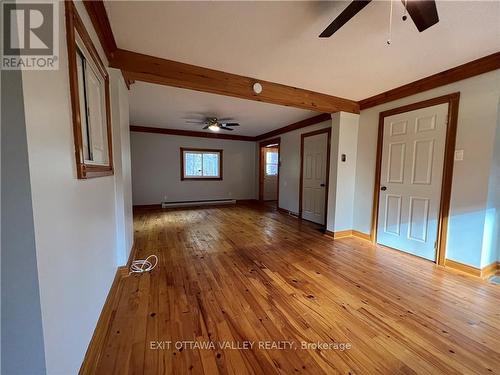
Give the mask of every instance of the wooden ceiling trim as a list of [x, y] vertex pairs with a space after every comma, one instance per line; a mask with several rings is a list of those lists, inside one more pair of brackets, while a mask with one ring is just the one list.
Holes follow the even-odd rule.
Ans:
[[211, 133], [205, 132], [176, 129], [163, 128], [144, 126], [130, 125], [130, 131], [137, 132], [154, 133], [158, 134], [171, 135], [185, 136], [192, 137], [211, 138], [220, 139], [242, 141], [255, 141], [255, 137], [249, 136], [227, 134], [217, 133]]
[[500, 52], [498, 52], [481, 58], [421, 79], [387, 91], [360, 101], [359, 104], [361, 110], [367, 109], [375, 106], [413, 95], [442, 86], [489, 72], [495, 70], [500, 69]]
[[[125, 50], [119, 49], [114, 53], [110, 62], [110, 66], [127, 71], [126, 76], [134, 80], [158, 84], [229, 96], [287, 106], [295, 107], [320, 112], [333, 112], [342, 111], [354, 113], [359, 113], [359, 104], [355, 101], [337, 97], [308, 90], [220, 71], [160, 58]], [[264, 87], [260, 94], [254, 93], [253, 86], [257, 81]]]
[[309, 126], [326, 121], [331, 120], [331, 113], [324, 113], [316, 116], [299, 121], [295, 123], [291, 124], [257, 136], [256, 139], [258, 141], [277, 136], [281, 134]]
[[305, 119], [257, 136], [250, 136], [236, 135], [224, 133], [217, 133], [185, 130], [179, 129], [163, 128], [147, 126], [130, 125], [130, 131], [151, 133], [171, 135], [175, 135], [193, 137], [211, 138], [244, 141], [259, 141], [288, 132], [326, 121], [331, 119], [331, 114], [325, 113], [309, 118]]

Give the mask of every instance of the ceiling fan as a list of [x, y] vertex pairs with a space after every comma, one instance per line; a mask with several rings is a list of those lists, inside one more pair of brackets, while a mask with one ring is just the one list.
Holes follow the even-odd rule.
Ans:
[[232, 127], [239, 126], [239, 123], [231, 122], [235, 120], [229, 118], [219, 119], [215, 117], [208, 117], [204, 120], [186, 120], [186, 123], [197, 124], [204, 125], [202, 129], [204, 130], [208, 129], [212, 131], [217, 132], [223, 130], [233, 131]]
[[[439, 22], [436, 4], [434, 0], [401, 0], [406, 10], [415, 24], [420, 33], [435, 24]], [[340, 14], [319, 36], [321, 38], [327, 38], [331, 36], [359, 12], [371, 2], [371, 0], [353, 0]], [[406, 14], [402, 16], [404, 21], [407, 19]]]

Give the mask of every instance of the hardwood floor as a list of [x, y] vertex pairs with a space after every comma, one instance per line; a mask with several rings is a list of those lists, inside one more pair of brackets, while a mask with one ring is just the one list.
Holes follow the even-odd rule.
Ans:
[[[140, 212], [135, 215], [135, 242], [138, 259], [154, 253], [159, 255], [160, 265], [150, 274], [124, 277], [105, 340], [105, 347], [97, 367], [97, 374], [246, 374], [338, 373], [351, 374], [488, 374], [500, 372], [500, 287], [460, 273], [441, 269], [429, 262], [392, 250], [378, 248], [363, 240], [354, 238], [333, 239], [321, 233], [315, 226], [264, 207], [252, 205], [238, 205], [229, 207]], [[319, 343], [325, 347], [302, 349], [303, 343]], [[238, 350], [224, 345], [247, 346]]]

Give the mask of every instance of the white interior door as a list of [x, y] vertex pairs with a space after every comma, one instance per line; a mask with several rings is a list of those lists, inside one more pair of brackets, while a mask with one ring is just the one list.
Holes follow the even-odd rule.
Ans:
[[325, 204], [327, 165], [328, 133], [323, 133], [315, 135], [304, 137], [303, 155], [302, 194], [302, 218], [323, 225], [325, 224]]
[[430, 260], [435, 260], [441, 190], [443, 170], [447, 120], [448, 104], [442, 104], [384, 118], [384, 134], [383, 143], [377, 236], [377, 242]]
[[266, 147], [264, 150], [264, 169], [263, 192], [263, 199], [267, 201], [272, 201], [277, 200], [278, 194], [278, 174], [279, 152], [277, 147]]

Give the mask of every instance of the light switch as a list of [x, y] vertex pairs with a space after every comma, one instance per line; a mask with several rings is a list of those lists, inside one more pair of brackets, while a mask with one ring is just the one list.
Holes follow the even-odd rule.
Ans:
[[463, 161], [464, 157], [464, 151], [463, 149], [461, 150], [455, 150], [454, 159], [456, 161]]

